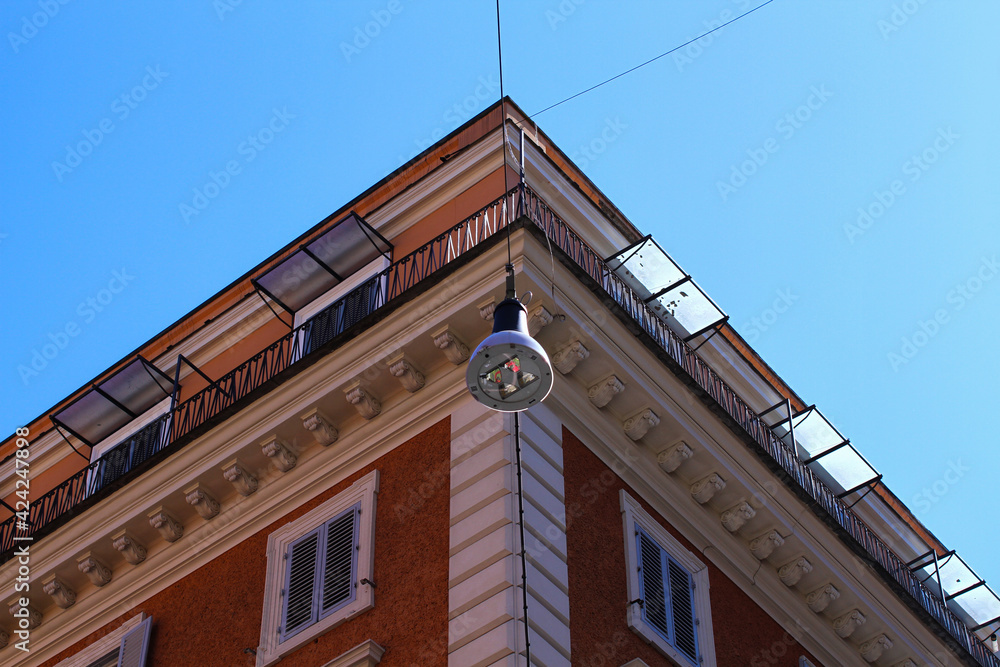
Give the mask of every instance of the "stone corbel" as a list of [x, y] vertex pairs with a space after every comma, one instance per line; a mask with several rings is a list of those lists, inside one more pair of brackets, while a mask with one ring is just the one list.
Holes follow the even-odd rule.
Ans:
[[611, 401], [613, 397], [620, 393], [624, 390], [624, 385], [616, 375], [611, 375], [591, 386], [588, 391], [588, 397], [592, 404], [599, 408], [603, 408]]
[[10, 615], [14, 618], [16, 623], [20, 626], [20, 621], [27, 619], [27, 629], [30, 630], [38, 627], [41, 623], [42, 619], [42, 615], [37, 609], [30, 605], [21, 605], [21, 596], [16, 596], [7, 602]]
[[147, 514], [151, 526], [156, 529], [167, 542], [176, 542], [183, 534], [183, 525], [162, 507], [158, 507]]
[[147, 553], [146, 548], [126, 529], [122, 529], [111, 536], [113, 546], [122, 554], [126, 561], [133, 565], [137, 565], [146, 559]]
[[222, 466], [222, 471], [225, 479], [231, 483], [240, 495], [245, 497], [250, 495], [256, 491], [258, 487], [258, 481], [256, 477], [252, 475], [238, 459], [234, 459]]
[[829, 605], [832, 602], [839, 598], [840, 594], [839, 590], [832, 584], [826, 584], [820, 588], [809, 593], [806, 599], [807, 604], [812, 611], [817, 614], [823, 612]]
[[644, 437], [648, 431], [659, 423], [659, 417], [650, 409], [646, 408], [635, 416], [631, 417], [624, 422], [623, 427], [624, 431], [633, 441], [637, 441]]
[[660, 468], [666, 473], [671, 474], [676, 471], [681, 464], [692, 457], [693, 451], [685, 442], [681, 441], [659, 453], [657, 457], [657, 462]]
[[104, 562], [100, 560], [88, 551], [77, 557], [78, 569], [87, 576], [91, 583], [97, 587], [102, 587], [111, 581], [112, 577], [112, 571]]
[[899, 662], [895, 663], [893, 667], [918, 667], [917, 663], [910, 659], [911, 658], [907, 658]]
[[219, 502], [203, 487], [201, 483], [196, 483], [183, 490], [186, 502], [193, 506], [201, 517], [206, 520], [210, 520], [219, 514], [220, 508]]
[[8, 633], [0, 628], [0, 649], [4, 648], [8, 645], [10, 637]]
[[720, 517], [722, 523], [726, 530], [734, 534], [737, 531], [756, 515], [756, 511], [745, 501], [741, 501], [740, 503], [724, 511]]
[[477, 307], [483, 320], [488, 321], [493, 321], [496, 302], [492, 296], [488, 301], [481, 302]]
[[813, 567], [811, 563], [804, 557], [800, 557], [788, 563], [779, 568], [778, 573], [779, 577], [784, 584], [789, 587], [795, 586], [801, 579], [805, 575], [812, 571]]
[[297, 461], [297, 457], [284, 442], [281, 441], [277, 436], [272, 434], [260, 442], [261, 450], [264, 455], [268, 457], [277, 469], [281, 472], [287, 472], [296, 466]]
[[834, 628], [839, 637], [846, 639], [852, 635], [857, 628], [864, 624], [866, 620], [865, 616], [859, 609], [854, 609], [849, 612], [837, 618], [834, 622]]
[[410, 362], [404, 356], [402, 352], [387, 359], [388, 366], [391, 374], [399, 380], [405, 390], [410, 393], [414, 393], [423, 387], [425, 383], [425, 377], [420, 371], [416, 370]]
[[777, 548], [784, 544], [784, 538], [775, 530], [773, 529], [757, 537], [750, 542], [750, 549], [755, 558], [762, 561], [769, 557], [773, 552]]
[[542, 305], [538, 305], [529, 312], [527, 322], [529, 335], [534, 338], [542, 329], [553, 321], [553, 315]]
[[370, 421], [381, 412], [381, 404], [379, 400], [366, 391], [362, 385], [360, 380], [353, 380], [344, 390], [345, 396], [348, 402], [354, 406], [362, 417]]
[[302, 423], [304, 428], [312, 433], [315, 440], [322, 446], [328, 446], [335, 442], [339, 436], [338, 430], [333, 426], [333, 422], [322, 413], [317, 407], [301, 415]]
[[459, 365], [466, 361], [469, 357], [469, 348], [455, 333], [451, 331], [450, 325], [446, 325], [431, 334], [435, 344], [445, 355], [448, 360], [455, 365]]
[[576, 339], [571, 342], [556, 353], [552, 358], [553, 365], [561, 374], [566, 375], [573, 371], [578, 364], [589, 356], [589, 350], [582, 344], [580, 340]]
[[75, 603], [77, 596], [75, 591], [56, 575], [53, 574], [42, 580], [42, 586], [45, 593], [52, 597], [57, 606], [63, 609], [69, 608]]
[[692, 485], [690, 491], [694, 500], [700, 504], [705, 504], [719, 491], [723, 490], [726, 485], [725, 481], [718, 473], [713, 472]]
[[884, 634], [880, 634], [861, 644], [859, 651], [862, 656], [867, 662], [872, 663], [876, 662], [882, 655], [885, 651], [890, 650], [893, 646], [893, 642]]

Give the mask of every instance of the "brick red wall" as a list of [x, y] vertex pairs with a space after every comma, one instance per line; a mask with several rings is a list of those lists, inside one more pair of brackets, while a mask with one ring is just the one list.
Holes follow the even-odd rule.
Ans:
[[798, 657], [805, 654], [817, 665], [821, 665], [736, 585], [651, 508], [575, 436], [564, 427], [563, 434], [565, 484], [568, 529], [567, 538], [572, 654], [574, 667], [616, 667], [638, 657], [655, 667], [673, 664], [629, 629], [626, 623], [627, 592], [625, 555], [619, 493], [624, 488], [680, 542], [708, 565], [712, 616], [717, 664], [721, 667], [798, 667]]
[[154, 618], [150, 666], [242, 667], [255, 665], [255, 657], [244, 650], [258, 647], [260, 635], [268, 535], [343, 490], [373, 469], [380, 470], [380, 490], [377, 500], [374, 560], [375, 608], [340, 625], [280, 661], [282, 667], [316, 667], [370, 638], [386, 648], [381, 667], [443, 666], [447, 665], [447, 637], [450, 419], [445, 419], [354, 475], [342, 481], [160, 593], [143, 602], [44, 665], [53, 665], [83, 648], [141, 611]]

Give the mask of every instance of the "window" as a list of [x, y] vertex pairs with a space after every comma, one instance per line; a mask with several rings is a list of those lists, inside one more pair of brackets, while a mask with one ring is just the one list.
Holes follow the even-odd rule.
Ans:
[[120, 627], [99, 639], [76, 654], [58, 663], [55, 667], [146, 667], [147, 657], [152, 622], [152, 618], [141, 614], [126, 620]]
[[378, 488], [378, 472], [374, 471], [356, 482], [348, 489], [270, 535], [268, 540], [265, 594], [261, 637], [257, 663], [258, 667], [275, 663], [284, 656], [351, 617], [375, 606], [372, 582], [375, 505]]
[[629, 602], [627, 620], [630, 628], [665, 655], [680, 665], [711, 667], [715, 665], [715, 658], [710, 609], [708, 573], [706, 566], [693, 554], [686, 549], [643, 509], [637, 501], [622, 491], [621, 498], [624, 527]]

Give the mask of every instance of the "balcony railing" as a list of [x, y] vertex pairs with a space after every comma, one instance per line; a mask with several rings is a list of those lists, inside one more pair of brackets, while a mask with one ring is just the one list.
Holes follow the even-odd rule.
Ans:
[[[1000, 667], [1000, 659], [907, 567], [905, 562], [832, 491], [731, 387], [650, 309], [533, 191], [514, 189], [379, 273], [206, 388], [199, 391], [31, 504], [30, 526], [15, 535], [40, 537], [107, 495], [195, 437], [225, 411], [241, 409], [257, 398], [263, 385], [308, 364], [337, 345], [334, 341], [362, 320], [395, 299], [408, 297], [411, 289], [506, 227], [508, 220], [507, 211], [523, 213], [635, 322], [701, 390], [705, 392], [787, 476], [786, 482], [800, 489], [884, 572], [984, 667]], [[15, 524], [13, 517], [0, 524], [0, 562], [8, 560], [14, 548]]]
[[[31, 501], [27, 525], [22, 525], [12, 516], [0, 524], [0, 564], [10, 559], [18, 539], [43, 537], [73, 516], [91, 506], [209, 428], [224, 412], [238, 410], [256, 399], [268, 384], [283, 374], [296, 372], [295, 366], [304, 367], [336, 345], [333, 341], [392, 300], [407, 297], [409, 291], [447, 264], [469, 251], [506, 226], [505, 197], [501, 197], [388, 267], [211, 384], [179, 403], [42, 496]], [[507, 194], [512, 203], [517, 189]]]
[[937, 595], [932, 593], [898, 555], [857, 516], [774, 432], [771, 428], [722, 378], [658, 317], [635, 294], [539, 197], [529, 190], [524, 202], [526, 215], [615, 301], [631, 319], [641, 327], [698, 386], [712, 398], [787, 475], [787, 481], [797, 486], [810, 498], [890, 577], [905, 591], [984, 667], [1000, 667], [1000, 660]]

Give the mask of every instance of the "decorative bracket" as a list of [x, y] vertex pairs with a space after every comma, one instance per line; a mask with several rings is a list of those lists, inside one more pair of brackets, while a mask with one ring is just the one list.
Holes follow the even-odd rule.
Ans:
[[277, 436], [272, 434], [260, 442], [261, 448], [263, 454], [268, 457], [278, 470], [284, 473], [294, 468], [297, 462], [297, 457], [284, 442], [281, 441]]
[[149, 522], [152, 527], [156, 529], [167, 542], [176, 542], [183, 534], [183, 525], [174, 517], [161, 506], [148, 513]]
[[620, 393], [624, 390], [624, 385], [616, 375], [611, 375], [591, 386], [588, 391], [588, 397], [593, 404], [599, 408], [605, 407], [612, 399], [616, 395]]
[[446, 325], [431, 334], [435, 344], [438, 348], [442, 350], [448, 360], [455, 365], [459, 365], [466, 361], [469, 357], [469, 348], [456, 334], [451, 331], [450, 325]]
[[411, 363], [405, 358], [403, 353], [401, 352], [386, 360], [391, 374], [398, 379], [404, 388], [410, 393], [414, 393], [423, 387], [425, 383], [425, 376], [413, 367]]
[[624, 422], [623, 427], [624, 431], [633, 441], [637, 441], [644, 437], [648, 431], [659, 423], [659, 418], [651, 409], [646, 408], [635, 416], [631, 417]]
[[196, 483], [183, 490], [186, 501], [193, 506], [201, 517], [206, 520], [210, 520], [219, 514], [220, 508], [219, 502], [205, 489], [201, 483]]
[[870, 663], [874, 663], [880, 658], [884, 651], [890, 650], [893, 646], [893, 642], [883, 633], [876, 636], [861, 644], [859, 650], [863, 658]]
[[481, 302], [478, 306], [479, 312], [483, 320], [488, 321], [493, 321], [496, 304], [495, 300], [491, 296], [488, 301]]
[[323, 446], [328, 446], [333, 443], [338, 439], [339, 435], [331, 420], [324, 415], [318, 408], [314, 408], [300, 416], [305, 429], [311, 432], [316, 441]]
[[693, 451], [685, 442], [681, 441], [659, 453], [657, 457], [657, 462], [660, 468], [666, 473], [670, 474], [676, 471], [681, 464], [692, 457]]
[[553, 316], [543, 305], [539, 305], [528, 313], [528, 319], [527, 323], [529, 335], [534, 338], [542, 329], [553, 321]]
[[553, 355], [552, 360], [553, 365], [561, 374], [565, 375], [573, 371], [578, 364], [589, 356], [589, 350], [582, 344], [580, 340], [575, 339]]
[[244, 466], [238, 459], [234, 459], [222, 466], [224, 478], [231, 483], [240, 495], [245, 497], [250, 495], [256, 491], [258, 487], [258, 481]]
[[806, 599], [807, 604], [812, 611], [817, 614], [822, 612], [834, 601], [840, 597], [840, 591], [832, 584], [826, 584], [820, 588], [809, 593]]
[[726, 485], [725, 481], [718, 473], [713, 472], [691, 486], [691, 496], [700, 504], [705, 504], [719, 491], [723, 490]]
[[42, 581], [43, 590], [53, 599], [58, 607], [65, 609], [70, 607], [75, 603], [77, 596], [75, 591], [56, 575], [54, 573]]
[[28, 630], [36, 628], [41, 624], [42, 618], [42, 614], [36, 609], [30, 605], [21, 605], [22, 596], [17, 596], [8, 601], [9, 612], [19, 626], [21, 621], [26, 619]]
[[788, 563], [779, 568], [778, 573], [779, 577], [784, 584], [789, 587], [795, 586], [801, 579], [805, 575], [812, 571], [813, 567], [811, 563], [804, 557], [800, 557]]
[[111, 581], [112, 577], [112, 572], [108, 566], [88, 551], [77, 557], [78, 569], [87, 576], [91, 583], [97, 587], [102, 587]]
[[865, 615], [859, 609], [854, 609], [846, 614], [837, 618], [834, 622], [834, 628], [837, 634], [842, 638], [847, 638], [853, 634], [856, 629], [865, 623], [866, 619]]
[[723, 525], [729, 532], [734, 533], [740, 529], [748, 521], [754, 517], [756, 513], [754, 509], [745, 501], [741, 501], [740, 503], [722, 513], [720, 518]]
[[361, 416], [370, 421], [381, 412], [381, 404], [378, 399], [368, 393], [362, 385], [360, 380], [353, 380], [344, 390], [347, 401], [355, 407]]
[[113, 546], [122, 554], [126, 561], [133, 565], [137, 565], [146, 559], [147, 553], [146, 548], [126, 529], [122, 529], [111, 536]]
[[783, 545], [785, 540], [774, 528], [766, 533], [757, 537], [750, 542], [750, 549], [752, 553], [757, 559], [762, 561], [769, 557], [775, 549]]

